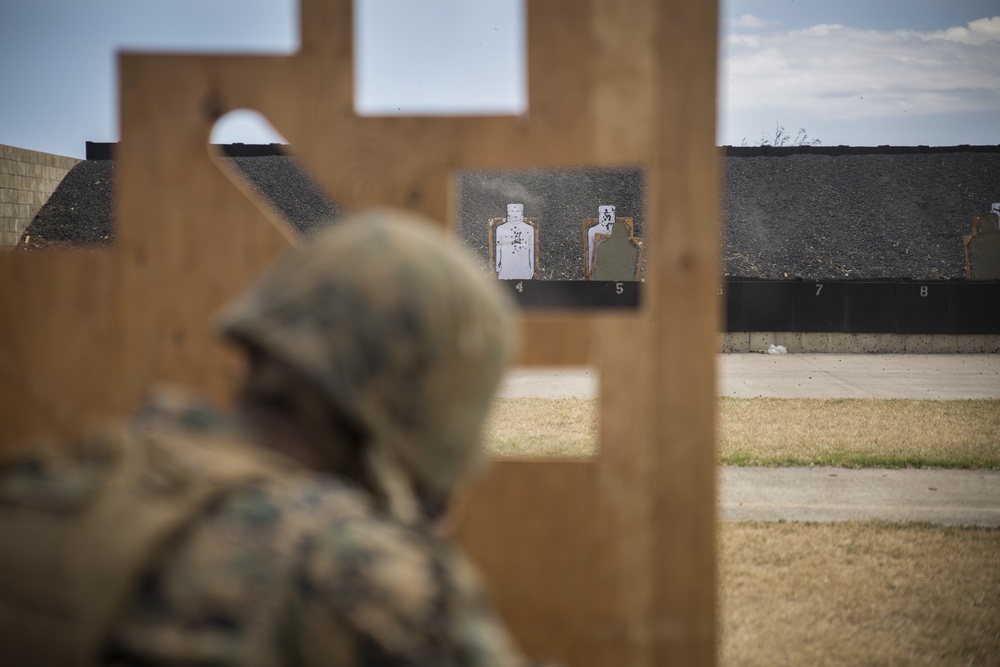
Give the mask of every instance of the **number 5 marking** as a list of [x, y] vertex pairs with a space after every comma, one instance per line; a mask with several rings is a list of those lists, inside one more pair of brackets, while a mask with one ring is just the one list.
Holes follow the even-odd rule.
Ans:
[[621, 295], [623, 292], [623, 287], [622, 282], [616, 282], [616, 294]]

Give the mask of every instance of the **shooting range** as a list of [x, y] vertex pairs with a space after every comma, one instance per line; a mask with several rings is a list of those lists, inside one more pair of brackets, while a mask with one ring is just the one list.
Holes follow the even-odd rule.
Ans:
[[7, 353], [0, 374], [0, 448], [45, 431], [68, 436], [132, 411], [149, 385], [165, 381], [189, 385], [222, 403], [236, 381], [237, 358], [216, 339], [211, 323], [220, 306], [245, 288], [292, 240], [287, 228], [210, 150], [209, 135], [220, 117], [239, 108], [259, 111], [290, 142], [298, 161], [333, 200], [348, 211], [377, 204], [407, 208], [453, 225], [456, 177], [462, 170], [608, 168], [642, 170], [645, 189], [642, 237], [648, 255], [639, 307], [622, 311], [524, 311], [522, 327], [524, 365], [595, 365], [601, 374], [600, 452], [593, 461], [502, 461], [470, 494], [459, 538], [488, 578], [497, 605], [527, 654], [573, 665], [712, 665], [716, 654], [714, 368], [718, 319], [718, 179], [715, 128], [717, 4], [698, 0], [527, 0], [529, 112], [519, 117], [359, 117], [354, 114], [352, 12], [350, 0], [301, 0], [301, 51], [293, 56], [214, 56], [121, 54], [119, 61], [121, 141], [117, 150], [116, 241], [111, 248], [83, 251], [55, 250], [0, 255], [0, 344]]

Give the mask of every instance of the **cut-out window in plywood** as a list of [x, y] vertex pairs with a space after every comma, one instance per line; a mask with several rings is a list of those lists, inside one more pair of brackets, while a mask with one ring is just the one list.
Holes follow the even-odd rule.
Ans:
[[526, 24], [525, 0], [491, 0], [487, 2], [463, 0], [428, 0], [397, 2], [382, 0], [354, 0], [355, 54], [355, 112], [363, 116], [424, 116], [524, 114], [528, 107]]
[[[294, 149], [263, 115], [250, 109], [239, 109], [222, 116], [213, 127], [211, 141], [217, 164], [245, 194], [260, 204], [273, 220], [295, 239], [307, 240], [332, 224], [343, 215], [341, 208], [319, 185], [295, 156]], [[246, 142], [232, 142], [236, 138], [249, 140]], [[262, 143], [249, 143], [254, 140]]]
[[[486, 271], [497, 277], [523, 308], [557, 310], [636, 309], [640, 302], [642, 273], [646, 255], [641, 236], [645, 223], [645, 173], [639, 168], [537, 169], [463, 170], [455, 175], [454, 227], [459, 238], [479, 256]], [[615, 220], [621, 221], [620, 237], [613, 234]], [[602, 225], [594, 215], [609, 217]]]
[[600, 370], [594, 366], [583, 367], [513, 368], [507, 374], [500, 387], [484, 432], [485, 445], [492, 456], [504, 459], [590, 459], [597, 456], [599, 445], [599, 400]]

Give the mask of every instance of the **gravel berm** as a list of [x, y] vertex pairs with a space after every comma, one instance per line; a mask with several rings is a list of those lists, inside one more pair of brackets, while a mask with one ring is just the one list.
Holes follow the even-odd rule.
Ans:
[[[725, 276], [740, 278], [824, 280], [910, 279], [915, 280], [964, 279], [963, 234], [969, 233], [971, 217], [988, 211], [992, 201], [1000, 201], [1000, 146], [936, 148], [931, 152], [904, 148], [855, 149], [849, 154], [786, 151], [776, 155], [732, 155], [721, 149], [723, 239], [721, 249]], [[582, 279], [581, 219], [596, 216], [598, 204], [617, 204], [617, 215], [634, 217], [638, 236], [644, 233], [642, 172], [635, 170], [460, 172], [459, 235], [486, 260], [488, 218], [504, 216], [507, 201], [523, 201], [526, 217], [540, 217], [540, 258], [542, 279]], [[86, 160], [70, 171], [22, 236], [21, 247], [33, 249], [57, 245], [103, 246], [113, 243], [112, 196], [114, 161]], [[339, 217], [339, 210], [287, 155], [225, 158], [305, 237]]]

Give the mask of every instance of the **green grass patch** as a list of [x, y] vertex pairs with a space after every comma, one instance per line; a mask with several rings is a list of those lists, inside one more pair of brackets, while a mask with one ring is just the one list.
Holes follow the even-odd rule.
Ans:
[[[1000, 399], [943, 401], [892, 399], [740, 399], [724, 397], [718, 399], [717, 439], [720, 464], [743, 466], [811, 466], [824, 465], [853, 468], [906, 468], [929, 467], [975, 469], [1000, 469]], [[486, 432], [487, 447], [499, 457], [576, 458], [594, 456], [598, 445], [597, 401], [583, 399], [498, 399]]]
[[882, 468], [928, 467], [986, 469], [1000, 468], [1000, 400], [968, 400], [946, 401], [895, 399], [745, 399], [719, 398], [718, 403], [718, 442], [720, 462], [730, 465], [791, 466], [823, 465]]
[[895, 469], [914, 468], [979, 469], [995, 469], [1000, 468], [996, 461], [981, 457], [932, 458], [919, 456], [887, 456], [856, 454], [846, 452], [841, 454], [835, 453], [825, 456], [817, 456], [810, 458], [804, 458], [791, 456], [781, 457], [761, 457], [745, 453], [731, 454], [720, 458], [720, 464], [733, 466], [784, 467], [798, 467], [827, 466], [858, 469], [865, 468]]

